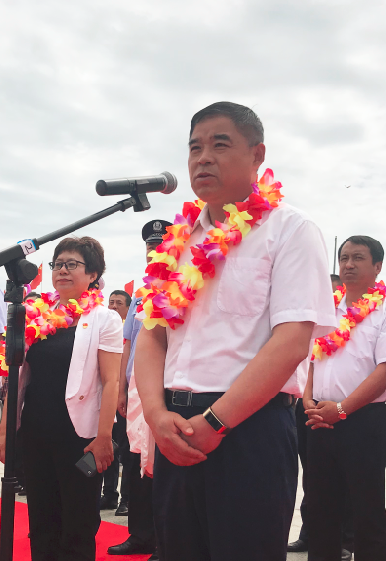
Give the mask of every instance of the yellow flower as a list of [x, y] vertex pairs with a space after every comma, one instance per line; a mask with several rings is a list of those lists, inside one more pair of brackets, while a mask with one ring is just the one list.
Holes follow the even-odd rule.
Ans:
[[177, 262], [174, 256], [170, 255], [169, 256], [166, 252], [160, 253], [158, 253], [154, 250], [148, 254], [152, 259], [150, 263], [148, 264], [159, 263], [165, 263], [168, 265], [167, 269], [174, 272], [177, 268]]
[[204, 285], [204, 281], [201, 273], [196, 267], [186, 264], [182, 266], [181, 265], [178, 272], [182, 274], [185, 278], [184, 284], [189, 282], [190, 286], [193, 290], [197, 290], [201, 289]]
[[250, 225], [246, 223], [247, 220], [251, 220], [252, 216], [246, 211], [239, 212], [236, 206], [232, 204], [228, 204], [223, 207], [226, 212], [231, 213], [228, 219], [228, 223], [232, 226], [236, 226], [241, 233], [243, 238], [248, 234], [251, 229]]
[[319, 344], [315, 344], [313, 347], [313, 354], [316, 359], [321, 360], [323, 355], [321, 346]]
[[364, 299], [368, 299], [371, 303], [371, 301], [376, 302], [377, 307], [381, 305], [383, 301], [384, 297], [383, 299], [382, 293], [381, 295], [378, 290], [372, 294], [364, 294], [363, 297]]

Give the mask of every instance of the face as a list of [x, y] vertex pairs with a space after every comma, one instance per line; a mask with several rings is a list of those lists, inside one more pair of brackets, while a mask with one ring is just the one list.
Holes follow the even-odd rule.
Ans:
[[265, 147], [262, 143], [256, 146], [250, 147], [247, 140], [237, 129], [231, 119], [221, 116], [222, 117], [209, 118], [197, 124], [194, 129], [189, 144], [189, 158], [188, 162], [191, 185], [194, 192], [198, 197], [209, 204], [222, 206], [227, 203], [244, 200], [251, 192], [251, 184], [255, 181], [258, 168], [263, 163], [265, 154]]
[[161, 239], [160, 242], [155, 241], [146, 243], [146, 260], [148, 265], [152, 259], [153, 258], [149, 257], [149, 253], [157, 248], [159, 244], [163, 242], [162, 241]]
[[[52, 282], [55, 289], [59, 292], [61, 299], [80, 298], [81, 294], [88, 289], [89, 284], [93, 282], [97, 277], [97, 273], [85, 273], [85, 265], [78, 263], [77, 268], [73, 270], [68, 270], [63, 265], [59, 271], [52, 271]], [[56, 262], [67, 262], [73, 260], [85, 263], [82, 255], [74, 251], [67, 251], [62, 253], [57, 257]]]
[[380, 262], [373, 264], [370, 250], [367, 246], [354, 244], [351, 242], [346, 242], [342, 249], [339, 261], [340, 269], [340, 277], [342, 282], [349, 286], [373, 286], [376, 278], [380, 272], [383, 264]]
[[117, 311], [120, 315], [123, 320], [126, 319], [127, 313], [129, 308], [130, 307], [126, 305], [126, 298], [122, 295], [112, 294], [109, 299], [109, 303], [108, 308]]

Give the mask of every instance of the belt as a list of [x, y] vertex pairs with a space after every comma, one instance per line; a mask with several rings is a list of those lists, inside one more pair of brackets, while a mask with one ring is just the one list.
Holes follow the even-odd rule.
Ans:
[[[212, 406], [225, 392], [196, 393], [189, 391], [165, 389], [165, 398], [166, 404], [171, 404], [176, 406], [191, 407], [200, 407], [207, 408]], [[281, 392], [269, 401], [267, 405], [276, 405], [289, 407], [294, 404], [295, 399], [293, 395]]]

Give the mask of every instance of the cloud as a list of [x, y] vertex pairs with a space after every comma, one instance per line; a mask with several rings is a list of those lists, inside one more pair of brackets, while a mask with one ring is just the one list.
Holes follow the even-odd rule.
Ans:
[[[99, 199], [94, 190], [97, 179], [155, 174], [167, 169], [178, 176], [179, 188], [172, 196], [150, 195], [152, 209], [144, 214], [126, 210], [78, 232], [97, 237], [105, 247], [107, 264], [107, 292], [134, 278], [138, 287], [144, 266], [144, 248], [140, 233], [143, 223], [154, 218], [172, 219], [184, 201], [192, 199], [186, 165], [189, 124], [192, 114], [213, 101], [230, 100], [253, 107], [262, 119], [266, 130], [267, 164], [282, 182], [287, 201], [309, 212], [325, 234], [331, 262], [335, 234], [340, 241], [357, 232], [371, 235], [385, 242], [383, 209], [386, 205], [385, 172], [385, 104], [386, 10], [383, 2], [333, 1], [263, 0], [198, 0], [194, 3], [114, 0], [107, 2], [84, 0], [59, 2], [17, 0], [2, 5], [0, 36], [0, 116], [0, 248], [24, 238], [40, 236], [113, 204], [119, 197]], [[49, 287], [48, 264], [55, 244], [49, 243], [31, 258], [37, 263], [44, 262], [44, 289]], [[5, 273], [0, 269], [0, 286], [4, 285]]]

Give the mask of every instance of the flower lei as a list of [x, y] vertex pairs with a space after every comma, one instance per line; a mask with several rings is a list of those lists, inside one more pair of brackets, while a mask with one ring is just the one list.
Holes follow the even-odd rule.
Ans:
[[195, 295], [204, 285], [204, 280], [215, 277], [215, 261], [225, 259], [231, 245], [237, 245], [250, 231], [253, 225], [267, 212], [275, 208], [283, 197], [280, 192], [281, 183], [275, 181], [272, 170], [267, 169], [261, 179], [252, 185], [253, 191], [246, 202], [238, 202], [223, 206], [226, 216], [225, 223], [216, 222], [216, 227], [208, 232], [204, 242], [190, 248], [193, 257], [191, 266], [187, 264], [178, 267], [178, 260], [186, 243], [190, 238], [195, 223], [205, 203], [200, 200], [184, 203], [182, 215], [177, 214], [173, 225], [166, 228], [167, 232], [163, 237], [163, 242], [148, 255], [153, 258], [146, 269], [147, 276], [143, 278], [145, 286], [136, 291], [136, 297], [142, 297], [142, 301], [138, 308], [138, 318], [142, 320], [145, 328], [149, 330], [158, 325], [175, 329], [177, 324], [184, 324], [183, 317], [187, 308], [195, 299]]
[[[323, 354], [329, 356], [339, 348], [344, 347], [346, 343], [350, 338], [352, 329], [378, 307], [383, 304], [386, 294], [386, 287], [383, 281], [378, 282], [374, 287], [368, 289], [368, 293], [363, 295], [352, 307], [347, 308], [347, 311], [340, 321], [340, 325], [336, 330], [324, 337], [316, 338], [314, 345], [311, 360], [323, 358]], [[344, 284], [343, 287], [339, 286], [334, 294], [335, 307], [337, 308], [346, 293], [346, 287]]]
[[[26, 310], [25, 347], [27, 351], [31, 345], [39, 340], [47, 339], [47, 335], [51, 334], [55, 334], [57, 329], [62, 328], [68, 328], [79, 316], [88, 314], [93, 308], [103, 303], [103, 295], [97, 288], [84, 292], [78, 300], [70, 299], [67, 305], [60, 305], [54, 309], [53, 308], [58, 302], [60, 297], [58, 292], [52, 293], [43, 293], [41, 298], [35, 300], [29, 299], [24, 303]], [[8, 376], [8, 367], [5, 362], [5, 343], [3, 340], [0, 344], [0, 375]]]

